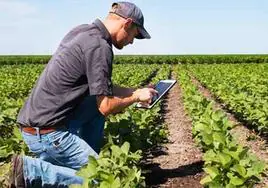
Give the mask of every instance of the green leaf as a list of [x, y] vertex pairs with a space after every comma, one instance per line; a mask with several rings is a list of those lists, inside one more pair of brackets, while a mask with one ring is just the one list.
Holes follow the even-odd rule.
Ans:
[[202, 136], [203, 140], [206, 145], [209, 145], [213, 143], [213, 138], [211, 134], [206, 134], [208, 133], [203, 132]]
[[117, 177], [113, 182], [111, 185], [111, 188], [120, 188], [121, 182], [120, 184], [120, 179]]
[[261, 161], [256, 161], [252, 163], [252, 167], [248, 168], [247, 169], [247, 173], [246, 177], [259, 176], [259, 174], [263, 172], [265, 168], [265, 163]]
[[21, 142], [23, 140], [22, 135], [18, 127], [14, 127], [13, 132], [14, 136], [20, 140]]
[[233, 174], [235, 173], [229, 172], [227, 173], [227, 177], [229, 177], [230, 181], [230, 183], [236, 186], [239, 185], [243, 185], [245, 181], [245, 180], [240, 178], [235, 175]]
[[207, 126], [205, 124], [201, 122], [198, 122], [194, 124], [194, 127], [196, 131], [201, 131], [205, 130], [205, 126]]
[[239, 185], [243, 185], [244, 184], [244, 180], [238, 177], [235, 176], [230, 179], [230, 183], [232, 183], [234, 185], [238, 186]]
[[222, 144], [223, 146], [226, 145], [225, 140], [225, 136], [226, 138], [225, 134], [224, 134], [221, 132], [214, 132], [213, 135], [213, 141], [214, 139], [213, 143], [215, 147], [215, 148], [219, 149], [219, 144]]
[[87, 165], [81, 168], [76, 174], [82, 177], [85, 177], [86, 178], [90, 176], [94, 176], [97, 172], [97, 161], [94, 157], [90, 156], [89, 155], [89, 160]]
[[197, 131], [202, 132], [204, 131], [205, 132], [208, 134], [211, 134], [212, 132], [212, 131], [208, 124], [207, 124], [203, 122], [196, 122], [194, 125], [194, 127]]
[[252, 165], [255, 171], [257, 171], [259, 173], [263, 172], [265, 168], [265, 162], [263, 161], [257, 161], [252, 164]]
[[214, 162], [220, 162], [219, 158], [218, 158], [216, 153], [211, 149], [207, 151], [203, 156], [203, 160], [206, 161], [208, 161], [211, 162], [209, 161]]
[[242, 166], [238, 164], [237, 164], [235, 165], [231, 168], [231, 169], [236, 172], [238, 172], [241, 176], [245, 178], [246, 177], [246, 173], [247, 173], [245, 168]]
[[239, 163], [240, 165], [245, 166], [249, 165], [250, 163], [250, 159], [248, 158], [246, 158], [239, 161]]
[[108, 182], [104, 181], [102, 183], [101, 181], [99, 188], [112, 188]]
[[1, 146], [0, 149], [0, 158], [5, 158], [9, 156], [12, 152], [8, 152], [7, 150], [8, 146], [7, 145], [5, 146]]
[[224, 116], [224, 114], [219, 110], [215, 110], [217, 111], [213, 111], [212, 116], [211, 116], [213, 120], [218, 121], [220, 121]]
[[226, 188], [236, 188], [236, 186], [231, 183], [230, 183], [226, 185]]
[[219, 170], [214, 166], [207, 166], [209, 167], [205, 167], [204, 170], [204, 171], [210, 175], [212, 179], [216, 178], [219, 174]]
[[222, 153], [218, 153], [218, 156], [221, 162], [224, 167], [229, 163], [230, 163], [231, 159], [231, 158], [228, 154]]
[[128, 142], [124, 142], [124, 143], [121, 147], [122, 152], [123, 152], [127, 155], [129, 151], [130, 145]]
[[113, 145], [111, 146], [112, 154], [113, 156], [118, 157], [120, 158], [121, 152], [122, 154], [121, 147], [120, 149], [117, 145]]
[[211, 182], [212, 182], [212, 180], [210, 176], [207, 176], [205, 177], [199, 182], [203, 185], [205, 185]]

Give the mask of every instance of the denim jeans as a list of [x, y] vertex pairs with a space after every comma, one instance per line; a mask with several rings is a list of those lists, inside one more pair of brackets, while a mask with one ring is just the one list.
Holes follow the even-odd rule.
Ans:
[[23, 138], [31, 151], [36, 154], [37, 158], [32, 158], [27, 156], [23, 157], [24, 167], [24, 175], [27, 187], [43, 187], [47, 186], [52, 187], [66, 187], [71, 184], [83, 184], [83, 179], [74, 173], [88, 162], [88, 156], [93, 156], [97, 158], [99, 153], [103, 136], [103, 131], [105, 119], [103, 115], [98, 110], [95, 96], [88, 96], [76, 109], [68, 119], [66, 128], [42, 135], [38, 134], [34, 135], [22, 131]]

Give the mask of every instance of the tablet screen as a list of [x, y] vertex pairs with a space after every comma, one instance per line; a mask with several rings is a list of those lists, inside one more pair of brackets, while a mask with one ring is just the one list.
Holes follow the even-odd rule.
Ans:
[[154, 89], [158, 91], [158, 94], [152, 98], [152, 101], [149, 106], [145, 106], [141, 104], [143, 103], [137, 103], [136, 107], [141, 108], [145, 108], [149, 109], [153, 107], [160, 99], [161, 97], [165, 95], [165, 94], [176, 82], [176, 80], [160, 80], [156, 85]]
[[161, 81], [156, 85], [155, 90], [159, 91], [158, 92], [158, 95], [154, 96], [152, 99], [152, 101], [150, 105], [154, 103], [158, 98], [162, 96], [165, 91], [174, 83], [170, 82], [161, 82]]

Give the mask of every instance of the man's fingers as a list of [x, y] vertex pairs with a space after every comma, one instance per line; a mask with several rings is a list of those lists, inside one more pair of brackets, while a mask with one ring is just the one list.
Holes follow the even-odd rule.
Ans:
[[158, 91], [152, 88], [149, 88], [149, 90], [152, 94], [153, 92], [153, 95], [157, 95], [158, 93]]
[[143, 101], [141, 102], [146, 102], [150, 104], [152, 100], [153, 97], [159, 93], [154, 89], [152, 88], [142, 88], [144, 89], [139, 89], [134, 92], [137, 97], [137, 98], [140, 102]]
[[155, 88], [155, 85], [150, 83], [150, 85], [149, 83], [147, 87], [150, 88]]
[[147, 102], [141, 102], [140, 104], [144, 107], [148, 107], [149, 105], [149, 103]]

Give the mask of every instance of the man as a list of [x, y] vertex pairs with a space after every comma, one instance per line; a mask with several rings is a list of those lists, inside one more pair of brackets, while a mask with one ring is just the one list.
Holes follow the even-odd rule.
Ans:
[[82, 184], [83, 179], [75, 175], [76, 171], [88, 162], [88, 156], [93, 156], [97, 157], [100, 150], [100, 144], [103, 137], [103, 132], [105, 117], [111, 114], [116, 114], [132, 104], [136, 102], [150, 103], [151, 99], [157, 92], [151, 88], [136, 89], [113, 86], [111, 79], [113, 55], [112, 45], [119, 49], [121, 49], [128, 44], [132, 44], [135, 38], [139, 39], [150, 38], [150, 36], [143, 26], [144, 19], [141, 11], [137, 6], [132, 3], [126, 2], [117, 2], [112, 5], [112, 8], [107, 17], [103, 22], [97, 19], [94, 23], [81, 25], [73, 29], [64, 37], [55, 53], [42, 73], [31, 93], [21, 110], [18, 116], [18, 122], [21, 128], [22, 135], [30, 150], [36, 154], [38, 158], [16, 156], [12, 158], [12, 172], [10, 181], [13, 187], [19, 187], [44, 186], [48, 185], [53, 186], [67, 186], [70, 184]]

